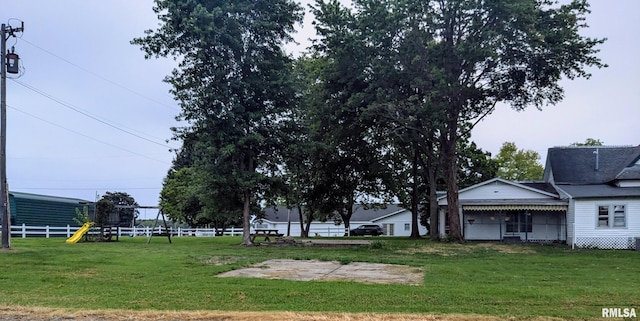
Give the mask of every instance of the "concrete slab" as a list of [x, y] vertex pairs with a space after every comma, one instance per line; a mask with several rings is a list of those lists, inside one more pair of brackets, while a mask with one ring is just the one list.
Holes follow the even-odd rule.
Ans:
[[275, 279], [285, 279], [303, 281], [351, 281], [369, 283], [387, 284], [394, 283], [417, 285], [422, 284], [423, 280], [423, 272], [419, 268], [401, 265], [384, 264], [376, 263], [354, 262], [344, 265], [336, 261], [299, 260], [275, 259], [263, 262], [250, 267], [231, 271], [219, 274], [218, 277], [249, 277]]

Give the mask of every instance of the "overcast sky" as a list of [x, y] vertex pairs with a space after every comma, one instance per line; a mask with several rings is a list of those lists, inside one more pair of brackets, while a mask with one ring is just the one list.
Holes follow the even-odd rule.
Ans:
[[[68, 0], [45, 1], [41, 0], [0, 1], [0, 21], [18, 28], [20, 19], [25, 22], [25, 32], [7, 40], [8, 49], [13, 45], [21, 60], [22, 71], [20, 75], [10, 75], [7, 84], [7, 173], [10, 190], [94, 200], [108, 191], [128, 192], [142, 205], [157, 205], [163, 180], [174, 156], [168, 150], [179, 145], [175, 142], [165, 143], [171, 136], [170, 127], [178, 125], [174, 119], [179, 110], [168, 91], [170, 87], [161, 81], [176, 65], [171, 59], [146, 60], [138, 47], [129, 44], [130, 40], [143, 35], [144, 30], [157, 27], [158, 22], [152, 10], [153, 0], [110, 0], [106, 1]], [[532, 108], [523, 112], [516, 112], [502, 105], [476, 127], [472, 138], [482, 149], [496, 154], [504, 141], [513, 141], [518, 148], [538, 151], [544, 159], [547, 148], [595, 138], [612, 145], [640, 145], [640, 20], [636, 17], [640, 9], [640, 0], [592, 0], [592, 13], [588, 18], [589, 29], [583, 34], [593, 37], [605, 37], [609, 39], [601, 48], [601, 58], [611, 67], [592, 71], [593, 77], [589, 80], [562, 81], [567, 93], [564, 101], [541, 111]], [[304, 28], [296, 37], [301, 44], [298, 48], [288, 47], [291, 51], [303, 49], [314, 34], [308, 13]], [[156, 215], [143, 212], [143, 217]]]

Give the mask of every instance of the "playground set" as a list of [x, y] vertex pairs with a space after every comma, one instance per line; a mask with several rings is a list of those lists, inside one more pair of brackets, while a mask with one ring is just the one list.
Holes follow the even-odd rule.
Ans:
[[[153, 231], [148, 237], [147, 243], [150, 243], [153, 236], [166, 236], [171, 244], [171, 234], [164, 214], [161, 207], [157, 206], [139, 206], [115, 205], [116, 210], [115, 215], [110, 215], [104, 224], [97, 224], [94, 222], [85, 222], [71, 237], [66, 240], [67, 245], [77, 243], [83, 240], [86, 242], [108, 242], [119, 241], [119, 232], [120, 226], [116, 225], [120, 222], [119, 209], [157, 209], [158, 213], [154, 222], [152, 230]], [[159, 222], [161, 217], [165, 229], [161, 232], [154, 232]]]

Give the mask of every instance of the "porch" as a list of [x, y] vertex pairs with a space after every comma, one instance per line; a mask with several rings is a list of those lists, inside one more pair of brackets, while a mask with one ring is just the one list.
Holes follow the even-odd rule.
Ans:
[[566, 230], [566, 205], [463, 205], [462, 212], [462, 219], [463, 235], [466, 240], [488, 240], [510, 242], [525, 242], [542, 243], [565, 242], [567, 237]]

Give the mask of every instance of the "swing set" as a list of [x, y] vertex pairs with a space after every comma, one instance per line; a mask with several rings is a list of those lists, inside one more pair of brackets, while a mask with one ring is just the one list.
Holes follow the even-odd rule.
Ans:
[[[158, 206], [150, 206], [128, 205], [116, 205], [115, 208], [118, 209], [157, 209], [158, 211], [152, 228], [147, 240], [147, 244], [150, 243], [153, 236], [166, 236], [169, 242], [172, 243], [170, 230], [166, 220], [165, 214], [163, 212], [162, 207]], [[160, 218], [162, 218], [162, 222], [164, 226], [164, 230], [161, 230], [157, 232], [155, 230], [158, 225]]]

